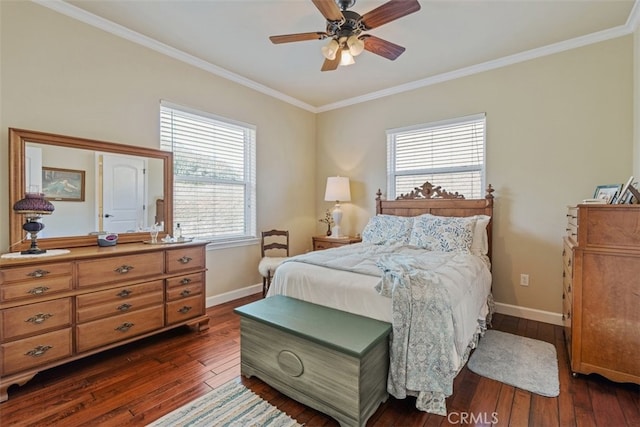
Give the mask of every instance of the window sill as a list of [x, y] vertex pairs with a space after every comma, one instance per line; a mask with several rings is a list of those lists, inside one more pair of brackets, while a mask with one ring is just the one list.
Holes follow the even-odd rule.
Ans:
[[246, 246], [255, 245], [260, 243], [260, 239], [254, 237], [252, 238], [239, 238], [226, 240], [222, 240], [210, 241], [207, 245], [207, 251], [217, 250], [238, 247]]

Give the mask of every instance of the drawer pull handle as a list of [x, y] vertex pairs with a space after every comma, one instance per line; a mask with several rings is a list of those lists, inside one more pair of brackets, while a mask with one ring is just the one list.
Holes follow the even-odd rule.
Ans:
[[118, 297], [125, 298], [129, 296], [129, 295], [133, 292], [127, 289], [125, 289], [121, 291], [117, 294]]
[[27, 276], [29, 276], [33, 278], [40, 278], [45, 276], [48, 274], [50, 274], [50, 272], [45, 270], [39, 269], [27, 274]]
[[189, 312], [192, 308], [193, 307], [187, 306], [183, 306], [182, 308], [177, 311], [183, 314], [185, 314]]
[[28, 291], [26, 291], [30, 294], [35, 295], [41, 295], [43, 294], [51, 288], [44, 286], [40, 286], [31, 289]]
[[183, 264], [186, 264], [193, 260], [191, 259], [193, 258], [186, 256], [184, 256], [180, 258], [179, 257], [178, 261]]
[[134, 269], [134, 267], [129, 265], [123, 265], [113, 270], [116, 272], [121, 274], [125, 274]]
[[45, 354], [49, 349], [53, 348], [53, 346], [45, 345], [46, 346], [40, 345], [24, 354], [33, 357], [39, 357]]
[[182, 291], [180, 295], [184, 297], [188, 296], [189, 294], [190, 296], [191, 291], [186, 289]]
[[114, 330], [117, 330], [121, 332], [127, 332], [130, 328], [134, 326], [134, 324], [129, 322], [126, 322], [121, 325], [115, 328]]
[[29, 322], [35, 324], [40, 324], [44, 322], [49, 318], [53, 316], [53, 315], [48, 313], [46, 314], [40, 313], [36, 314], [36, 315], [25, 320], [25, 322]]
[[117, 310], [122, 311], [128, 311], [132, 306], [132, 305], [125, 303], [117, 307]]
[[567, 263], [568, 266], [570, 267], [572, 263], [572, 261], [570, 258]]
[[189, 284], [191, 281], [191, 279], [187, 278], [182, 279], [180, 282], [183, 286], [184, 285]]

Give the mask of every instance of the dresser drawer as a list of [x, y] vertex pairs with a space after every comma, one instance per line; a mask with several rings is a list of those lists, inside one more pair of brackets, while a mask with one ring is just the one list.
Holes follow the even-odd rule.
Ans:
[[163, 272], [164, 268], [163, 252], [148, 253], [118, 257], [112, 257], [95, 260], [78, 262], [77, 274], [79, 288], [121, 281], [157, 276]]
[[201, 294], [203, 291], [204, 285], [201, 281], [196, 283], [167, 289], [167, 301], [172, 301], [185, 298], [196, 295]]
[[190, 274], [176, 277], [168, 278], [167, 281], [167, 288], [182, 287], [186, 285], [191, 285], [196, 284], [200, 282], [204, 282], [204, 272], [200, 272], [198, 273]]
[[205, 269], [205, 253], [203, 247], [185, 247], [183, 248], [172, 249], [166, 251], [166, 271], [169, 273], [173, 273], [190, 270]]
[[118, 303], [126, 301], [144, 294], [161, 292], [163, 289], [163, 280], [155, 280], [148, 282], [127, 286], [111, 288], [107, 290], [89, 293], [77, 296], [77, 308], [82, 309], [92, 305]]
[[573, 250], [566, 244], [563, 249], [563, 268], [564, 276], [570, 279], [573, 277], [573, 262], [574, 264]]
[[76, 318], [78, 323], [82, 323], [104, 317], [126, 313], [141, 309], [149, 306], [162, 304], [164, 301], [162, 280], [152, 282], [107, 290], [79, 296], [77, 298]]
[[63, 298], [61, 299], [38, 303], [30, 304], [3, 310], [1, 314], [2, 322], [2, 339], [5, 341], [16, 337], [37, 334], [61, 327], [69, 326], [71, 322], [71, 303], [70, 298]]
[[24, 299], [35, 299], [40, 296], [53, 294], [64, 291], [70, 291], [72, 288], [72, 277], [70, 276], [64, 276], [50, 277], [48, 276], [37, 279], [31, 279], [0, 286], [0, 293], [2, 301], [10, 301]]
[[171, 324], [187, 320], [204, 314], [204, 299], [202, 295], [199, 295], [190, 297], [166, 303], [167, 309], [167, 324]]
[[86, 323], [76, 326], [77, 352], [83, 352], [102, 346], [134, 337], [138, 335], [158, 329], [163, 326], [163, 306], [160, 305], [136, 311]]
[[577, 230], [578, 224], [578, 207], [576, 206], [569, 206], [567, 210], [567, 224], [574, 226]]
[[60, 359], [71, 356], [72, 352], [72, 347], [71, 328], [61, 330], [47, 333], [4, 344], [1, 345], [2, 371], [0, 374], [5, 375], [10, 374], [45, 364]]
[[71, 276], [72, 272], [71, 263], [52, 263], [50, 264], [43, 264], [35, 266], [18, 267], [8, 268], [0, 271], [0, 284], [4, 285], [10, 282], [21, 281], [26, 281], [33, 282], [38, 281], [55, 276]]

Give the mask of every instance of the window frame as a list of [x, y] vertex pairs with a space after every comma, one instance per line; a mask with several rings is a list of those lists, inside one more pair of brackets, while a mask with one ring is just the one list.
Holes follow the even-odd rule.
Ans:
[[[400, 194], [396, 194], [396, 178], [402, 176], [410, 176], [434, 174], [444, 174], [460, 172], [468, 172], [479, 171], [480, 175], [480, 193], [475, 197], [468, 198], [482, 198], [484, 193], [486, 178], [486, 140], [487, 134], [486, 113], [479, 113], [471, 115], [414, 125], [405, 127], [390, 129], [386, 130], [387, 140], [387, 198], [391, 200], [396, 198]], [[401, 134], [423, 130], [426, 131], [434, 129], [465, 124], [466, 123], [482, 121], [484, 126], [481, 145], [482, 149], [482, 164], [478, 166], [449, 166], [432, 168], [424, 167], [399, 172], [396, 170], [397, 164], [396, 152], [397, 144], [396, 137]], [[444, 189], [451, 192], [460, 191], [455, 188], [446, 188]], [[437, 186], [438, 183], [431, 183]]]
[[[186, 115], [191, 115], [200, 120], [208, 121], [215, 126], [238, 128], [244, 132], [244, 142], [243, 177], [242, 184], [238, 181], [221, 179], [216, 177], [208, 179], [206, 181], [239, 185], [243, 185], [245, 190], [244, 203], [244, 231], [241, 235], [223, 236], [196, 236], [195, 238], [209, 241], [207, 248], [225, 248], [257, 244], [259, 240], [257, 234], [256, 189], [256, 161], [257, 155], [256, 150], [257, 126], [220, 116], [207, 112], [161, 100], [159, 114], [159, 137], [161, 149], [174, 152], [174, 166], [177, 157], [172, 146], [169, 150], [163, 140], [162, 117], [166, 108]], [[174, 189], [177, 182], [184, 182], [195, 179], [187, 175], [177, 175], [178, 168], [174, 168]], [[180, 223], [180, 218], [175, 214], [175, 202], [172, 207], [174, 224]]]

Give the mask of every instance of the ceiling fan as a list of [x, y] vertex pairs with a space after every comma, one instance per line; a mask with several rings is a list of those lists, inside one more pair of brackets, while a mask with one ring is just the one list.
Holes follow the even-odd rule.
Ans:
[[362, 34], [365, 32], [420, 10], [420, 5], [417, 0], [392, 0], [362, 15], [348, 9], [354, 5], [357, 0], [311, 0], [326, 19], [326, 30], [322, 32], [313, 32], [279, 35], [269, 37], [272, 43], [276, 44], [301, 41], [330, 39], [329, 43], [322, 47], [322, 53], [325, 58], [321, 71], [328, 71], [335, 70], [340, 65], [349, 65], [354, 63], [353, 57], [358, 55], [366, 50], [391, 60], [394, 60], [404, 52], [405, 48], [396, 44], [368, 34]]

